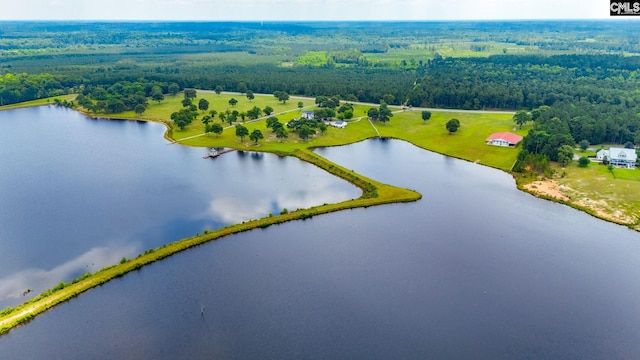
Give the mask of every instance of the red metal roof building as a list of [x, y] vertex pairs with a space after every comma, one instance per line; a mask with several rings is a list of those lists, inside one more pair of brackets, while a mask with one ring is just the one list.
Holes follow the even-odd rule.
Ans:
[[495, 133], [490, 136], [486, 139], [487, 144], [491, 145], [509, 147], [515, 147], [518, 143], [522, 141], [523, 137], [513, 133], [509, 132], [502, 132], [500, 133]]

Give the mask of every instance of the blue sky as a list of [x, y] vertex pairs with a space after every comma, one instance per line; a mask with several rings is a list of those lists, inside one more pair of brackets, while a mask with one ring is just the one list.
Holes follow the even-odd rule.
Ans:
[[39, 20], [43, 19], [94, 20], [274, 20], [459, 20], [526, 19], [592, 19], [609, 18], [609, 2], [605, 0], [461, 0], [453, 1], [417, 0], [218, 0], [22, 0], [0, 0], [0, 20]]

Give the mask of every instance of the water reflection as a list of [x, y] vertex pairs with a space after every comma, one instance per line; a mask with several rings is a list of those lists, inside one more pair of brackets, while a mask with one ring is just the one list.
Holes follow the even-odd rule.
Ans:
[[258, 152], [252, 152], [251, 154], [251, 158], [255, 160], [260, 160], [264, 158], [264, 153]]
[[[0, 307], [14, 305], [23, 299], [7, 298], [28, 287], [37, 294], [61, 281], [68, 281], [84, 272], [77, 259], [103, 266], [117, 261], [123, 256], [129, 257], [132, 244], [138, 253], [205, 231], [275, 213], [285, 208], [290, 210], [360, 197], [360, 189], [296, 158], [252, 152], [227, 153], [213, 159], [202, 159], [210, 150], [168, 144], [163, 137], [165, 127], [160, 124], [86, 118], [77, 112], [51, 107], [2, 111], [2, 123], [7, 129], [4, 134], [7, 140], [0, 142], [0, 182], [0, 200], [0, 272], [4, 277], [0, 286]], [[114, 242], [122, 245], [123, 251], [110, 250]], [[34, 133], [39, 142], [33, 145]]]
[[[518, 192], [508, 174], [464, 161], [450, 161], [402, 142], [370, 142], [325, 150], [327, 157], [342, 165], [385, 182], [417, 189], [424, 194], [423, 200], [405, 204], [392, 204], [328, 214], [310, 219], [237, 234], [166, 259], [80, 296], [0, 339], [0, 359], [86, 358], [220, 359], [398, 359], [635, 359], [640, 352], [640, 278], [638, 233], [601, 221], [580, 212]], [[274, 197], [260, 206], [281, 207], [281, 197]], [[297, 185], [305, 171], [293, 172], [300, 176], [289, 183]], [[240, 163], [234, 155], [228, 165]]]
[[216, 197], [211, 199], [208, 210], [203, 217], [218, 220], [230, 224], [261, 218], [269, 214], [278, 214], [283, 210], [293, 211], [319, 205], [340, 202], [351, 198], [355, 198], [353, 191], [345, 191], [339, 187], [335, 187], [333, 182], [328, 179], [317, 179], [309, 189], [303, 188], [295, 185], [288, 192], [280, 193], [275, 196], [265, 196], [259, 199], [254, 199], [250, 203], [241, 198], [228, 195]]
[[0, 278], [0, 306], [9, 299], [20, 299], [20, 301], [25, 301], [39, 294], [40, 290], [50, 288], [63, 279], [72, 279], [88, 272], [94, 272], [117, 262], [124, 257], [130, 258], [135, 256], [141, 252], [140, 244], [126, 244], [118, 246], [93, 248], [85, 253], [58, 266], [49, 270], [34, 268], [25, 269], [13, 274]]

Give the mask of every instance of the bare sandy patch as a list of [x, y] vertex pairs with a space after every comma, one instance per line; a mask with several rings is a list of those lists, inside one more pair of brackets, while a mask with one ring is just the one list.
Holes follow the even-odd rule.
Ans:
[[567, 202], [571, 199], [563, 193], [561, 187], [556, 181], [552, 180], [540, 180], [524, 185], [524, 189], [530, 192], [535, 194], [542, 195], [554, 198], [563, 201]]
[[[548, 197], [567, 203], [576, 205], [582, 208], [588, 209], [594, 212], [596, 216], [619, 224], [627, 225], [634, 224], [636, 219], [620, 210], [614, 209], [607, 201], [602, 199], [598, 200], [591, 199], [585, 194], [579, 192], [565, 185], [558, 184], [556, 180], [539, 180], [523, 186], [525, 190], [531, 193]], [[567, 195], [571, 193], [571, 198]]]

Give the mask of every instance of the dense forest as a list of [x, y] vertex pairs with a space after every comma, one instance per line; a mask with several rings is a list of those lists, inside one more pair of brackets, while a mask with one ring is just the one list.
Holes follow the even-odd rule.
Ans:
[[[306, 96], [333, 96], [343, 99], [377, 103], [387, 94], [392, 95], [394, 105], [442, 108], [526, 110], [536, 125], [524, 143], [525, 151], [556, 161], [560, 146], [585, 141], [591, 144], [611, 143], [640, 145], [640, 77], [640, 40], [632, 35], [640, 29], [636, 22], [586, 21], [518, 22], [336, 23], [100, 23], [0, 22], [0, 105], [70, 93], [82, 93], [78, 101], [94, 100], [99, 111], [145, 110], [148, 99], [188, 88], [263, 93], [279, 91]], [[545, 147], [541, 141], [554, 144]]]
[[575, 102], [583, 100], [587, 102], [597, 104], [608, 103], [633, 107], [640, 103], [640, 94], [634, 91], [640, 86], [640, 79], [638, 72], [640, 68], [640, 57], [626, 57], [619, 55], [565, 55], [543, 56], [520, 55], [518, 56], [491, 56], [487, 58], [440, 58], [429, 61], [425, 69], [426, 75], [412, 90], [409, 101], [414, 106], [428, 105], [438, 107], [474, 109], [493, 108], [507, 109], [532, 108], [568, 101]]

